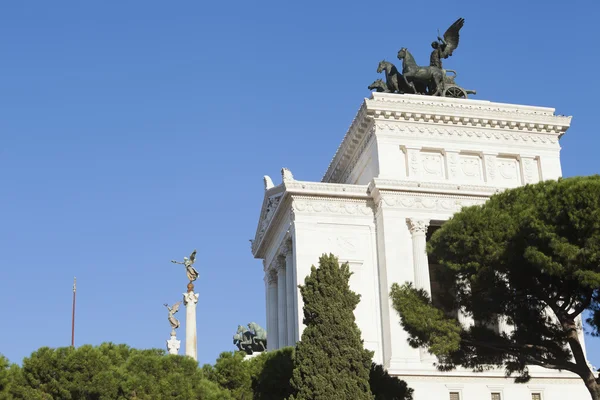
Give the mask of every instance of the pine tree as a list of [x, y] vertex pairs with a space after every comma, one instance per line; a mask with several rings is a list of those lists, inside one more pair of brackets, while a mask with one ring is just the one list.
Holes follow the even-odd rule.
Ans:
[[[579, 318], [586, 316], [592, 336], [600, 336], [600, 175], [547, 181], [510, 190], [493, 196], [484, 205], [465, 208], [442, 226], [432, 237], [428, 245], [430, 259], [441, 266], [438, 283], [454, 295], [441, 295], [435, 305], [428, 293], [407, 283], [392, 285], [391, 297], [412, 345], [425, 347], [439, 358], [438, 368], [448, 371], [458, 366], [481, 371], [492, 365], [505, 368], [507, 375], [513, 374], [518, 382], [529, 381], [529, 365], [571, 372], [580, 376], [594, 400], [600, 400], [600, 378], [589, 366], [579, 334]], [[479, 323], [463, 327], [455, 317], [454, 310], [460, 310]], [[504, 321], [505, 329], [495, 329], [499, 321]]]
[[305, 283], [300, 289], [304, 302], [304, 323], [306, 327], [296, 349], [293, 374], [291, 384], [294, 394], [289, 400], [350, 400], [373, 399], [369, 385], [369, 375], [373, 352], [364, 349], [360, 331], [355, 323], [354, 310], [360, 300], [360, 296], [349, 289], [349, 280], [351, 273], [347, 262], [340, 266], [336, 257], [331, 254], [322, 256], [319, 261], [319, 269], [312, 266], [310, 275], [306, 278]]

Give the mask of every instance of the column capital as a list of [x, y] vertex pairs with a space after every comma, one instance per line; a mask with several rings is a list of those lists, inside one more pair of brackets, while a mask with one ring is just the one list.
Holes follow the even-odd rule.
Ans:
[[292, 241], [291, 240], [287, 240], [283, 242], [280, 247], [278, 253], [280, 256], [285, 257], [290, 254], [292, 253], [293, 249]]
[[425, 219], [407, 218], [407, 223], [410, 231], [413, 236], [415, 235], [419, 235], [420, 234], [425, 235], [429, 226], [430, 221]]
[[196, 304], [198, 302], [199, 294], [197, 293], [191, 292], [187, 292], [183, 294], [183, 299], [185, 307], [186, 305], [187, 307], [188, 303]]
[[265, 277], [266, 281], [267, 280], [268, 285], [276, 285], [277, 283], [277, 271], [274, 269], [270, 269], [266, 272]]
[[285, 271], [286, 267], [286, 261], [284, 256], [282, 255], [281, 255], [277, 257], [277, 261], [275, 264], [275, 268], [278, 273], [281, 271]]

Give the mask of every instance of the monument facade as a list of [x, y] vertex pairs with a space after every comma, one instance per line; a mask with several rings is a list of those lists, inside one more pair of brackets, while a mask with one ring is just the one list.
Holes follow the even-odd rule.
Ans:
[[[320, 183], [297, 180], [288, 169], [282, 169], [282, 182], [276, 186], [270, 177], [265, 177], [265, 195], [252, 248], [253, 256], [263, 260], [270, 350], [293, 345], [300, 339], [303, 330], [301, 297], [297, 285], [302, 283], [322, 253], [332, 253], [352, 269], [351, 288], [362, 296], [355, 314], [366, 347], [375, 352], [374, 361], [383, 364], [391, 374], [402, 377], [415, 391], [415, 399], [541, 399], [588, 398], [589, 394], [579, 378], [573, 374], [530, 366], [532, 380], [525, 384], [516, 384], [499, 369], [478, 373], [463, 369], [447, 372], [439, 372], [433, 364], [435, 360], [429, 353], [409, 346], [398, 315], [392, 307], [389, 293], [392, 283], [413, 282], [416, 287], [435, 292], [436, 286], [425, 250], [426, 242], [431, 233], [464, 206], [482, 204], [493, 194], [506, 189], [562, 176], [559, 139], [570, 126], [571, 118], [554, 114], [555, 109], [449, 97], [386, 93], [384, 89], [365, 99]], [[464, 316], [458, 315], [463, 324], [474, 323]], [[499, 321], [497, 329], [509, 329]]]

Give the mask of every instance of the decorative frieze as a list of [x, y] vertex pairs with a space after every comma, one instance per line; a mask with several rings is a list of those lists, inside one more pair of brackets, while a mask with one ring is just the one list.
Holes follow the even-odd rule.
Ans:
[[292, 207], [294, 214], [301, 213], [324, 213], [335, 214], [358, 215], [372, 215], [373, 213], [372, 207], [365, 201], [339, 200], [325, 199], [293, 198]]
[[547, 134], [534, 134], [515, 131], [499, 131], [476, 129], [462, 129], [454, 127], [449, 128], [445, 126], [438, 127], [425, 125], [420, 126], [396, 123], [391, 123], [377, 122], [377, 128], [383, 130], [387, 130], [401, 136], [416, 138], [448, 138], [481, 139], [513, 143], [516, 142], [526, 142], [546, 144], [554, 144], [558, 143], [558, 136]]
[[463, 198], [455, 196], [416, 195], [383, 194], [379, 203], [379, 207], [385, 207], [398, 208], [410, 210], [421, 210], [440, 211], [455, 212], [460, 211], [460, 208], [483, 204], [488, 198]]

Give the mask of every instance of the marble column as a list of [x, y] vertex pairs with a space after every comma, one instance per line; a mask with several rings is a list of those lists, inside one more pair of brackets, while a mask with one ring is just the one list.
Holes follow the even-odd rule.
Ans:
[[186, 307], [186, 356], [190, 356], [195, 360], [197, 360], [197, 335], [196, 312], [196, 305], [198, 301], [199, 294], [193, 292], [194, 286], [190, 283], [188, 286], [188, 292], [183, 294], [183, 300]]
[[267, 309], [269, 314], [268, 317], [267, 344], [267, 348], [270, 350], [275, 350], [279, 348], [278, 341], [278, 301], [277, 274], [274, 269], [270, 269], [267, 271], [268, 289], [268, 297], [269, 301]]
[[501, 314], [498, 318], [497, 325], [498, 329], [498, 333], [501, 334], [505, 333], [506, 334], [510, 334], [511, 332], [510, 333], [511, 328], [507, 321], [507, 317]]
[[[464, 307], [460, 307], [457, 312], [457, 318], [460, 324], [466, 329], [468, 329], [474, 325], [474, 320], [471, 315], [466, 313], [464, 309]], [[471, 290], [469, 281], [464, 280], [466, 281], [461, 281], [457, 282], [460, 286], [460, 284], [464, 285], [465, 289], [469, 294]]]
[[286, 269], [286, 298], [287, 309], [286, 313], [287, 319], [287, 346], [294, 346], [295, 344], [296, 315], [295, 300], [296, 286], [294, 280], [292, 244], [289, 242], [284, 249]]
[[414, 272], [414, 284], [417, 289], [425, 289], [431, 297], [431, 289], [430, 280], [428, 259], [426, 251], [426, 235], [429, 224], [428, 220], [408, 218], [408, 224], [412, 237], [413, 262]]
[[286, 284], [286, 266], [284, 257], [280, 257], [277, 266], [277, 294], [278, 302], [277, 307], [278, 329], [278, 348], [281, 348], [287, 345], [287, 307]]
[[[426, 251], [426, 235], [429, 224], [429, 220], [408, 218], [407, 223], [412, 236], [413, 263], [414, 273], [414, 286], [418, 289], [423, 289], [431, 296], [431, 288], [428, 259]], [[423, 348], [420, 348], [420, 358], [423, 363], [432, 365], [436, 361], [436, 357]]]

